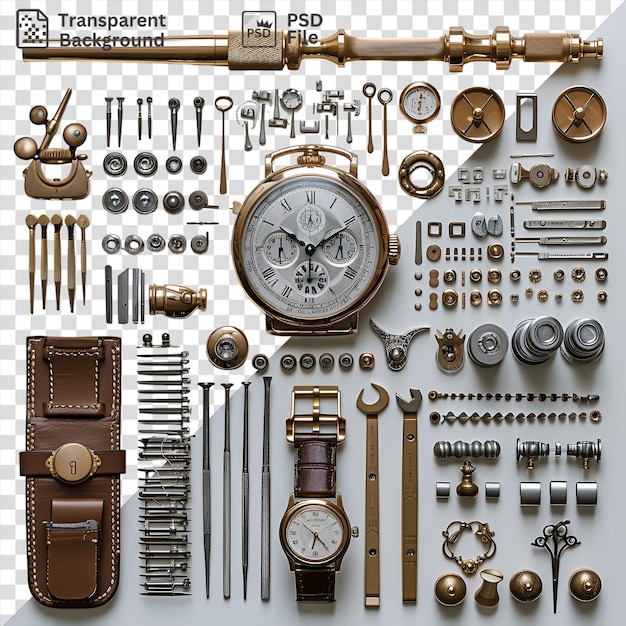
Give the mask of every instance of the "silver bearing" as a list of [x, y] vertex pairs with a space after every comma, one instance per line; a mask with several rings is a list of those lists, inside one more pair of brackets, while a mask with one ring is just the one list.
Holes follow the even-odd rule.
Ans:
[[167, 213], [172, 214], [177, 214], [181, 212], [184, 208], [185, 202], [184, 197], [181, 192], [175, 191], [169, 191], [163, 198], [163, 206]]
[[207, 171], [207, 160], [203, 156], [199, 155], [192, 158], [190, 162], [190, 167], [193, 173], [200, 175]]
[[467, 351], [472, 361], [478, 365], [485, 367], [494, 366], [502, 362], [506, 354], [508, 347], [508, 337], [505, 331], [499, 326], [492, 324], [483, 324], [474, 330], [470, 335], [467, 344]]
[[167, 171], [172, 174], [177, 174], [181, 172], [183, 166], [182, 161], [179, 157], [175, 156], [171, 156], [166, 160], [166, 164], [165, 166]]
[[132, 255], [136, 255], [141, 253], [144, 249], [144, 242], [142, 238], [135, 234], [127, 236], [124, 242], [124, 247], [127, 252]]
[[176, 234], [171, 236], [168, 242], [168, 249], [172, 252], [176, 254], [183, 253], [186, 249], [187, 245], [187, 241], [183, 234]]
[[133, 196], [133, 206], [136, 212], [140, 214], [149, 214], [155, 211], [158, 205], [158, 199], [154, 191], [150, 189], [144, 188], [138, 190]]
[[197, 254], [203, 254], [207, 252], [209, 247], [209, 243], [208, 236], [196, 235], [191, 240], [190, 246], [193, 252]]
[[263, 371], [267, 368], [269, 364], [269, 360], [267, 356], [263, 354], [256, 354], [252, 359], [252, 365], [256, 371]]
[[122, 176], [127, 170], [127, 161], [123, 154], [117, 152], [113, 152], [106, 155], [103, 161], [103, 167], [107, 175], [114, 177]]
[[324, 353], [320, 355], [319, 360], [320, 368], [324, 370], [331, 370], [334, 366], [335, 361], [334, 356], [330, 353]]
[[115, 254], [120, 250], [121, 246], [121, 240], [119, 236], [112, 234], [108, 234], [103, 237], [102, 242], [102, 246], [105, 252], [109, 254]]
[[208, 197], [206, 193], [200, 190], [192, 192], [189, 196], [189, 203], [191, 208], [195, 210], [200, 210], [204, 208], [208, 205]]
[[341, 354], [338, 359], [339, 366], [343, 369], [349, 369], [353, 366], [354, 362], [354, 358], [351, 354], [346, 352]]
[[134, 168], [137, 174], [144, 177], [148, 177], [154, 175], [158, 168], [158, 162], [156, 158], [152, 153], [146, 152], [142, 152], [136, 155], [134, 162]]
[[110, 188], [103, 194], [102, 201], [103, 207], [110, 213], [114, 214], [123, 213], [128, 208], [129, 200], [127, 195], [121, 188]]
[[158, 233], [154, 233], [147, 238], [146, 242], [146, 246], [150, 252], [158, 252], [162, 251], [165, 247], [166, 243], [164, 237]]

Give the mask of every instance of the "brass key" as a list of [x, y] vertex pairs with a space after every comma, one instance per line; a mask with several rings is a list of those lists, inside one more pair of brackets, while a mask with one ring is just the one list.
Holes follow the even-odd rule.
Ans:
[[417, 602], [418, 562], [418, 445], [417, 414], [422, 398], [420, 390], [410, 389], [412, 399], [408, 402], [396, 393], [396, 398], [399, 406], [404, 413], [403, 420], [402, 477], [402, 588], [403, 602]]
[[383, 106], [383, 154], [382, 173], [384, 176], [388, 176], [390, 171], [389, 167], [388, 150], [387, 114], [387, 104], [393, 100], [393, 94], [391, 90], [387, 88], [383, 88], [378, 92], [377, 97], [379, 101]]

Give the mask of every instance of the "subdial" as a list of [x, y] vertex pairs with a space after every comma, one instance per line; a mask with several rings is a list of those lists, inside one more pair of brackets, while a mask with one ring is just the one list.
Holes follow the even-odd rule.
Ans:
[[308, 205], [299, 211], [297, 218], [298, 227], [304, 232], [310, 235], [320, 232], [325, 226], [326, 220], [324, 212], [320, 209], [312, 205]]
[[357, 244], [353, 235], [348, 232], [341, 232], [336, 235], [324, 243], [323, 249], [326, 256], [331, 263], [335, 265], [342, 265], [350, 263], [356, 257], [358, 250]]
[[329, 277], [327, 269], [320, 263], [309, 258], [306, 262], [301, 263], [297, 265], [294, 271], [294, 283], [297, 289], [306, 297], [314, 297], [318, 296], [324, 292], [328, 286]]
[[299, 250], [298, 244], [289, 237], [284, 232], [277, 232], [271, 234], [266, 240], [264, 246], [264, 254], [269, 263], [278, 267], [285, 267], [291, 265], [297, 258]]

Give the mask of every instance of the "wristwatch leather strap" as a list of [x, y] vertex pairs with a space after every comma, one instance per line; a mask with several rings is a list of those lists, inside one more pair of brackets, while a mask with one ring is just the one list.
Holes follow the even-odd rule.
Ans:
[[302, 498], [334, 498], [336, 494], [336, 461], [337, 439], [336, 434], [296, 434], [294, 436], [294, 453], [295, 457], [294, 470], [294, 496]]
[[308, 569], [296, 568], [295, 573], [297, 602], [335, 602], [335, 583], [336, 573], [334, 567], [329, 567], [322, 569]]

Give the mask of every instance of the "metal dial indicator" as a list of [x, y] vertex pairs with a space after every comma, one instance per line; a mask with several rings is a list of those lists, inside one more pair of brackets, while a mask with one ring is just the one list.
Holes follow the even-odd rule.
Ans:
[[420, 126], [436, 118], [440, 110], [441, 102], [439, 94], [435, 87], [426, 82], [415, 82], [406, 86], [402, 92], [400, 98], [400, 110], [407, 119], [417, 125], [419, 130], [415, 132], [425, 132], [425, 130]]
[[340, 265], [346, 265], [352, 261], [358, 254], [358, 245], [353, 235], [349, 231], [345, 231], [339, 233], [327, 241], [324, 245], [324, 253], [331, 264]]
[[289, 237], [283, 232], [275, 232], [267, 237], [263, 249], [266, 258], [269, 263], [277, 267], [286, 267], [291, 265], [296, 259], [299, 252], [298, 244]]
[[302, 560], [322, 563], [335, 557], [345, 544], [343, 523], [332, 510], [315, 505], [311, 505], [297, 512], [287, 521], [285, 529], [285, 540], [288, 548]]

